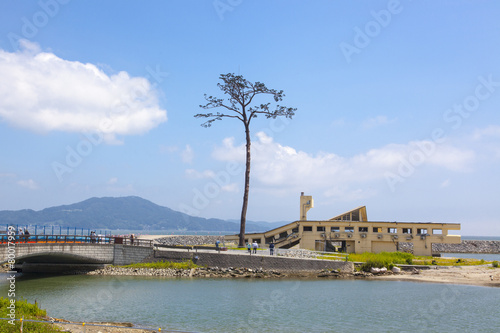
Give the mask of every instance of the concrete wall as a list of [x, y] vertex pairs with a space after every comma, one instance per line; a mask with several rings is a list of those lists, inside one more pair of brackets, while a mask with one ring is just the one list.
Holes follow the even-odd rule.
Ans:
[[114, 254], [113, 265], [125, 265], [133, 263], [142, 262], [145, 258], [150, 257], [153, 253], [153, 248], [147, 247], [143, 247], [127, 245], [122, 245], [114, 244]]
[[[340, 269], [345, 272], [353, 272], [353, 264], [350, 262], [310, 259], [303, 259], [280, 257], [276, 257], [253, 255], [245, 255], [221, 253], [191, 252], [167, 251], [155, 251], [152, 255], [144, 259], [143, 262], [152, 262], [164, 260], [167, 261], [181, 262], [185, 260], [194, 260], [198, 265], [212, 267], [227, 268], [231, 267], [236, 268], [266, 269], [270, 270], [289, 271], [300, 271], [330, 269]], [[195, 257], [198, 257], [197, 261]]]

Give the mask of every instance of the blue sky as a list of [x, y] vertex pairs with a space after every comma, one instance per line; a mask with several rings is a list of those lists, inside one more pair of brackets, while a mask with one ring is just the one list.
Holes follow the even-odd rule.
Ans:
[[77, 202], [91, 197], [136, 195], [168, 207], [202, 217], [239, 219], [242, 201], [244, 132], [242, 124], [227, 118], [206, 130], [193, 115], [201, 112], [204, 93], [224, 97], [217, 87], [219, 74], [234, 73], [285, 91], [284, 105], [299, 109], [292, 121], [258, 119], [252, 124], [253, 158], [248, 220], [291, 221], [298, 219], [300, 191], [315, 197], [315, 208], [309, 211], [309, 219], [326, 219], [360, 205], [367, 205], [369, 220], [461, 222], [463, 235], [499, 235], [500, 97], [500, 3], [493, 1], [247, 1], [243, 0], [189, 1], [95, 1], [41, 0], [37, 1], [0, 1], [0, 210], [37, 209]]

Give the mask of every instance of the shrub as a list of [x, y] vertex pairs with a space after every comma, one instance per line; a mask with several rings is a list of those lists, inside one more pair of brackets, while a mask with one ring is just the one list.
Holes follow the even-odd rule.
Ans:
[[361, 270], [366, 271], [370, 271], [370, 267], [380, 268], [385, 267], [389, 270], [393, 268], [395, 264], [412, 264], [414, 256], [410, 253], [396, 252], [383, 252], [376, 254], [372, 253], [352, 254], [349, 255], [349, 260], [354, 261], [359, 261], [365, 263], [361, 266]]
[[366, 262], [362, 264], [360, 268], [362, 271], [369, 272], [372, 267], [375, 268], [381, 268], [385, 267], [389, 270], [391, 270], [394, 266], [394, 264], [390, 262], [378, 259], [371, 259]]
[[[25, 300], [15, 300], [15, 311], [17, 319], [24, 317], [24, 319], [41, 320], [46, 320], [46, 311], [38, 308], [36, 304], [29, 303]], [[53, 327], [49, 324], [42, 323], [24, 322], [23, 325], [24, 332], [51, 333], [56, 332], [60, 332], [59, 328]], [[20, 321], [15, 321], [15, 325], [11, 325], [5, 320], [0, 320], [0, 332], [5, 333], [9, 333], [20, 332]], [[8, 307], [10, 303], [9, 299], [4, 297], [0, 297], [0, 315], [2, 318], [6, 318], [9, 311]]]
[[494, 261], [493, 260], [492, 265], [494, 268], [498, 268], [499, 266], [499, 262], [498, 261]]

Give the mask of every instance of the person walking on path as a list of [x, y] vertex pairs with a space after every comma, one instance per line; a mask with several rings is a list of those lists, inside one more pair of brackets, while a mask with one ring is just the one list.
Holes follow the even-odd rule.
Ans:
[[274, 243], [270, 243], [269, 248], [271, 257], [274, 253], [274, 249], [275, 247]]
[[258, 244], [255, 240], [252, 245], [253, 245], [253, 253], [256, 254], [257, 252]]
[[247, 243], [247, 248], [250, 255], [251, 255], [252, 251], [250, 242]]

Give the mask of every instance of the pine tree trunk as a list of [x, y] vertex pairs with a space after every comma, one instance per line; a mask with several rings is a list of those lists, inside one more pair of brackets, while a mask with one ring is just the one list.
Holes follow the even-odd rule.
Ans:
[[245, 247], [245, 237], [246, 217], [248, 202], [249, 193], [250, 177], [250, 173], [251, 155], [250, 151], [251, 147], [251, 143], [249, 126], [247, 125], [245, 126], [246, 140], [246, 160], [245, 179], [244, 192], [242, 209], [241, 216], [240, 226], [239, 243], [239, 247]]

